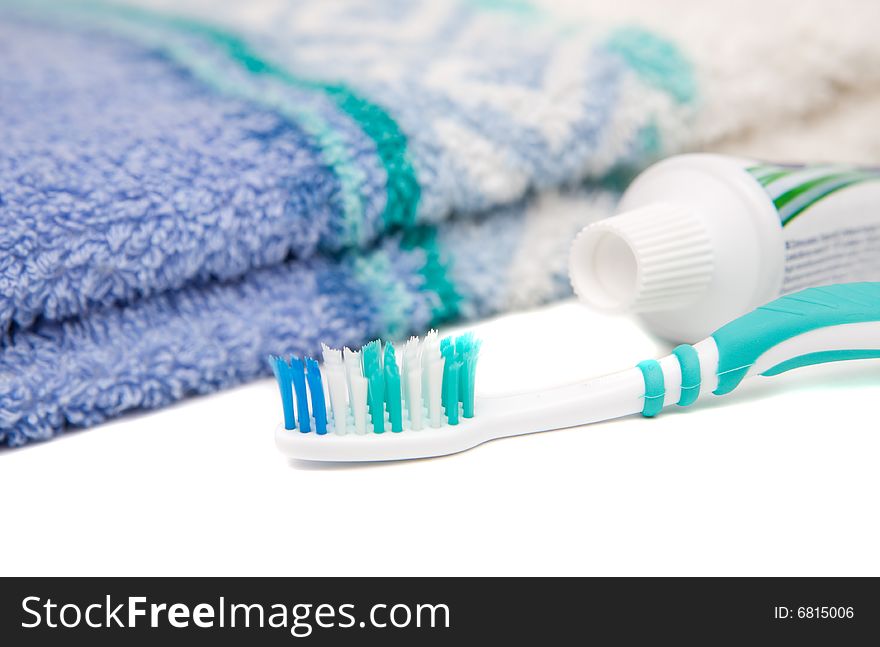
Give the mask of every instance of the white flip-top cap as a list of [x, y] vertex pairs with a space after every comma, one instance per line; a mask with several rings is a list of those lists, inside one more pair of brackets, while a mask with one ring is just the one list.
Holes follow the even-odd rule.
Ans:
[[687, 305], [704, 293], [712, 278], [714, 262], [710, 239], [704, 223], [690, 209], [666, 203], [655, 203], [593, 223], [582, 230], [572, 245], [569, 264], [570, 279], [575, 292], [586, 303], [605, 311], [656, 312], [669, 310]]

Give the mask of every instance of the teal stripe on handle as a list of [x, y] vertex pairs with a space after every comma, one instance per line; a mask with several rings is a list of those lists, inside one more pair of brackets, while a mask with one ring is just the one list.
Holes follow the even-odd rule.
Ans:
[[681, 393], [679, 401], [677, 402], [678, 406], [688, 406], [694, 403], [699, 397], [701, 384], [701, 369], [699, 355], [692, 345], [683, 344], [674, 349], [673, 353], [679, 361], [682, 376], [681, 383]]
[[637, 366], [641, 371], [644, 377], [645, 385], [644, 406], [641, 414], [646, 417], [652, 417], [658, 414], [662, 410], [665, 396], [665, 383], [662, 368], [657, 360], [646, 360], [639, 363]]
[[810, 288], [782, 297], [732, 321], [712, 334], [719, 352], [718, 375], [718, 385], [714, 393], [719, 396], [728, 393], [738, 386], [756, 360], [771, 348], [789, 339], [810, 331], [831, 326], [874, 321], [880, 321], [880, 283], [865, 282]]
[[763, 372], [761, 375], [766, 376], [774, 376], [801, 367], [838, 361], [880, 358], [880, 350], [861, 349], [853, 349], [849, 350], [836, 350], [822, 351], [810, 353], [789, 359]]

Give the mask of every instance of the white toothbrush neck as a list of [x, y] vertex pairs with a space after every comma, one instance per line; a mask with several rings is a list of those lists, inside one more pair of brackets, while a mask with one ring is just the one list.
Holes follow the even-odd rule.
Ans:
[[539, 391], [514, 395], [479, 398], [477, 402], [477, 418], [468, 423], [482, 427], [482, 431], [489, 437], [496, 438], [577, 426], [638, 413], [643, 409], [644, 381], [641, 373], [637, 367], [602, 377]]
[[[476, 424], [491, 437], [502, 437], [583, 425], [640, 413], [647, 411], [646, 397], [662, 399], [657, 403], [663, 408], [680, 403], [682, 396], [682, 370], [679, 358], [671, 354], [657, 361], [657, 365], [662, 373], [662, 386], [652, 392], [641, 369], [636, 367], [601, 377], [531, 393], [478, 399]], [[718, 351], [713, 339], [709, 338], [693, 346], [699, 361], [700, 400], [710, 394], [717, 384]]]

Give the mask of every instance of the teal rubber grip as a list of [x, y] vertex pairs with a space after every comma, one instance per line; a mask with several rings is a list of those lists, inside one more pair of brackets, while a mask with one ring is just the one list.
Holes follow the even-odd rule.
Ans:
[[[718, 384], [714, 394], [721, 395], [728, 393], [738, 386], [758, 358], [771, 348], [789, 339], [816, 329], [845, 324], [880, 321], [880, 282], [863, 282], [811, 288], [779, 298], [723, 326], [712, 335], [718, 348]], [[875, 348], [860, 350], [832, 350], [811, 353], [788, 360], [765, 371], [763, 375], [772, 375], [803, 366], [841, 360], [880, 357], [880, 350]]]
[[701, 368], [699, 355], [695, 348], [690, 345], [684, 344], [675, 348], [672, 353], [678, 360], [681, 372], [681, 391], [680, 398], [676, 405], [683, 407], [689, 406], [695, 402], [699, 397], [701, 385]]
[[665, 395], [665, 382], [662, 368], [657, 360], [646, 360], [639, 363], [637, 367], [642, 373], [645, 385], [645, 391], [643, 409], [641, 414], [645, 417], [653, 417], [660, 413], [663, 407]]

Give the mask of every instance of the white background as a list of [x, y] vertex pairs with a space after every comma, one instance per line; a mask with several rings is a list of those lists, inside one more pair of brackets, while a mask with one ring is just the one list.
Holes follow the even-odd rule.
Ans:
[[[575, 575], [880, 575], [878, 508], [880, 437], [877, 420], [880, 364], [864, 361], [804, 369], [773, 378], [757, 378], [728, 396], [649, 420], [636, 417], [586, 427], [496, 441], [456, 456], [419, 461], [344, 467], [288, 463], [274, 448], [273, 431], [281, 416], [275, 383], [268, 380], [152, 413], [135, 415], [89, 430], [69, 433], [53, 441], [0, 452], [0, 490], [2, 494], [2, 574], [157, 575], [407, 575], [546, 574]], [[669, 350], [628, 319], [598, 315], [571, 301], [529, 313], [507, 316], [473, 327], [484, 340], [477, 390], [487, 393], [541, 387], [622, 368]]]

